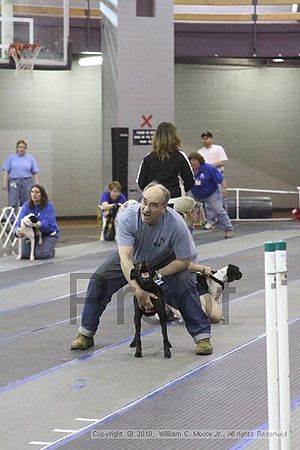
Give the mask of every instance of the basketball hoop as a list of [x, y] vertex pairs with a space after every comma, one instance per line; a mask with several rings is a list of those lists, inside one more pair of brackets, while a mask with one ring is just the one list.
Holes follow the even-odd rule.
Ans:
[[9, 45], [8, 51], [8, 55], [13, 58], [15, 63], [16, 69], [16, 75], [25, 74], [32, 74], [33, 68], [40, 51], [42, 47], [40, 44], [29, 44], [17, 43], [13, 43]]

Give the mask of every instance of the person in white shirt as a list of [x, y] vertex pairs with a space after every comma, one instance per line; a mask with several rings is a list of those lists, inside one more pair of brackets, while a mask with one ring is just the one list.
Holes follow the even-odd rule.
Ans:
[[197, 151], [205, 158], [206, 163], [214, 165], [220, 172], [224, 172], [224, 164], [228, 159], [228, 158], [224, 149], [222, 146], [214, 144], [213, 141], [213, 134], [209, 131], [205, 131], [207, 132], [202, 133], [201, 138], [203, 143], [203, 147]]
[[[206, 131], [201, 134], [201, 138], [204, 146], [197, 151], [202, 155], [205, 160], [205, 162], [214, 166], [222, 173], [224, 173], [224, 164], [228, 159], [227, 155], [223, 147], [219, 145], [213, 144], [213, 136], [210, 131]], [[227, 200], [226, 196], [227, 192], [227, 187], [226, 183], [225, 176], [220, 186], [222, 191], [223, 203], [223, 207], [227, 212], [228, 210]], [[207, 223], [206, 222], [205, 229], [212, 229], [213, 224]]]

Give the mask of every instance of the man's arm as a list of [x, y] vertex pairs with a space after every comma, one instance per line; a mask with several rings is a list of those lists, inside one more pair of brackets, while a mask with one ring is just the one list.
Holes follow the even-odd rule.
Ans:
[[132, 260], [133, 252], [133, 247], [127, 246], [119, 246], [118, 249], [121, 264], [121, 268], [126, 279], [128, 283], [132, 288], [140, 306], [144, 307], [147, 311], [153, 309], [153, 305], [150, 298], [156, 299], [157, 297], [153, 294], [142, 290], [136, 281], [130, 279], [130, 275], [131, 271], [134, 267]]
[[227, 193], [227, 185], [225, 179], [225, 177], [221, 183], [221, 185], [223, 197], [226, 197]]
[[102, 207], [104, 211], [108, 211], [109, 210], [113, 207], [114, 207], [114, 204], [110, 204], [106, 201], [105, 201], [101, 203], [101, 207]]
[[206, 276], [212, 275], [211, 274], [211, 269], [209, 266], [205, 266], [200, 264], [193, 263], [191, 262], [189, 266], [189, 271], [192, 272], [199, 272]]
[[212, 165], [216, 167], [216, 168], [220, 168], [220, 167], [224, 166], [225, 162], [225, 160], [221, 160], [219, 161], [212, 164]]
[[3, 182], [2, 186], [3, 190], [7, 190], [8, 186], [8, 173], [5, 169], [3, 172]]
[[167, 276], [173, 275], [177, 273], [181, 272], [189, 268], [190, 263], [191, 263], [189, 258], [182, 260], [176, 259], [171, 262], [166, 266], [159, 270], [159, 274], [160, 273], [162, 277]]
[[34, 172], [32, 176], [33, 178], [33, 183], [35, 184], [39, 184], [39, 177], [37, 171], [35, 174]]
[[212, 164], [217, 168], [221, 168], [220, 167], [224, 166], [225, 163], [228, 159], [227, 155], [223, 147], [222, 146], [218, 146], [217, 151], [218, 149], [216, 157], [218, 158], [218, 161]]

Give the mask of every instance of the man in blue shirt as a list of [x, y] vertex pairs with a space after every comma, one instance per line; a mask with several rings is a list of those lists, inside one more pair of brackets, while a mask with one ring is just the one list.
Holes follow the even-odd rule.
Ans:
[[117, 235], [118, 250], [109, 256], [91, 277], [88, 288], [82, 315], [82, 323], [79, 329], [79, 334], [71, 344], [71, 350], [85, 350], [94, 345], [93, 337], [99, 324], [99, 319], [110, 301], [113, 294], [128, 283], [132, 288], [140, 306], [151, 311], [153, 294], [147, 292], [141, 289], [135, 280], [130, 280], [130, 273], [135, 264], [143, 259], [148, 261], [154, 270], [159, 270], [164, 283], [162, 287], [166, 302], [178, 308], [184, 319], [187, 330], [194, 340], [197, 354], [205, 355], [212, 354], [210, 321], [200, 306], [195, 274], [189, 272], [188, 268], [191, 262], [197, 260], [197, 250], [188, 227], [182, 217], [175, 211], [167, 206], [170, 196], [169, 191], [162, 185], [155, 183], [150, 183], [143, 191], [142, 203], [128, 208], [120, 217]]

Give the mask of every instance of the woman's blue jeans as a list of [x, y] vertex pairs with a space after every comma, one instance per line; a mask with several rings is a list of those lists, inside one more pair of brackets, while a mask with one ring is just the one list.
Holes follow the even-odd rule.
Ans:
[[217, 218], [220, 225], [225, 231], [233, 230], [233, 227], [228, 214], [226, 210], [224, 209], [223, 204], [221, 189], [217, 189], [213, 194], [206, 198], [200, 200], [204, 203], [206, 214], [206, 222], [212, 224], [214, 223], [214, 219]]
[[[127, 284], [126, 280], [121, 269], [118, 251], [112, 253], [94, 273], [91, 278], [88, 287], [82, 314], [82, 323], [79, 328], [79, 332], [86, 336], [93, 336], [97, 329], [102, 315], [113, 294]], [[163, 278], [164, 283], [161, 287], [164, 293], [166, 303], [178, 308], [184, 319], [187, 330], [196, 342], [201, 339], [210, 337], [211, 331], [210, 322], [207, 316], [203, 311], [199, 299], [199, 294], [197, 290], [196, 280], [196, 276], [187, 270], [171, 276]], [[159, 270], [159, 267], [154, 268]]]
[[[34, 253], [35, 259], [49, 259], [54, 257], [55, 255], [55, 248], [58, 240], [56, 237], [52, 236], [43, 236], [42, 240], [43, 240], [42, 244], [38, 244], [38, 238], [39, 237], [35, 236], [35, 244]], [[28, 239], [24, 239], [23, 245], [22, 248], [22, 259], [29, 259], [30, 255], [30, 242], [28, 242]]]
[[30, 196], [30, 192], [32, 187], [33, 182], [32, 181], [32, 176], [27, 178], [9, 178], [8, 183], [8, 205], [16, 209], [20, 206], [21, 207], [25, 202], [29, 200]]

